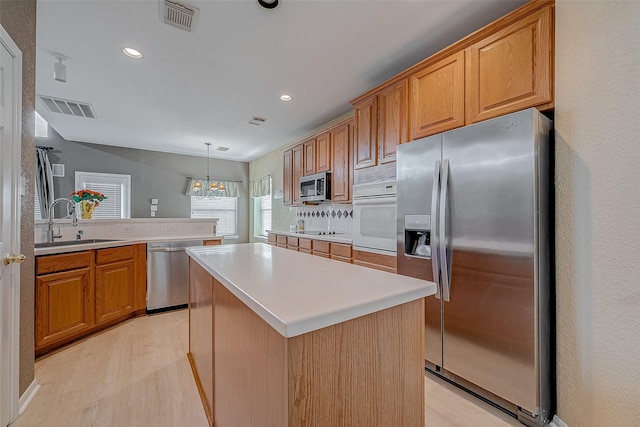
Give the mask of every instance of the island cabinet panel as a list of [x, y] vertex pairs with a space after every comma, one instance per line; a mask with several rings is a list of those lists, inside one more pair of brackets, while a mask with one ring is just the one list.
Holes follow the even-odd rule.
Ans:
[[546, 7], [476, 43], [467, 49], [466, 72], [467, 76], [466, 99], [466, 123], [473, 123], [522, 109], [549, 103], [553, 101], [552, 86], [553, 76], [552, 57], [553, 53], [552, 14], [552, 7]]
[[287, 394], [287, 340], [232, 294], [220, 283], [214, 279], [214, 397], [214, 426], [241, 426], [245, 427], [280, 426], [287, 426], [288, 403]]
[[411, 139], [413, 140], [463, 126], [465, 122], [464, 95], [464, 63], [465, 55], [464, 50], [452, 55], [413, 74], [410, 79], [411, 83]]
[[35, 343], [36, 349], [67, 340], [87, 332], [94, 324], [91, 268], [82, 268], [63, 272], [44, 275], [36, 277], [36, 312]]
[[424, 373], [423, 338], [424, 298], [288, 339], [289, 393], [289, 426], [368, 426], [386, 427], [390, 426], [419, 427], [424, 426]]
[[283, 205], [291, 205], [292, 201], [292, 192], [293, 188], [292, 184], [293, 164], [293, 151], [290, 149], [283, 152]]
[[213, 321], [213, 277], [203, 268], [190, 258], [189, 263], [190, 280], [189, 291], [189, 359], [209, 423], [213, 425], [214, 390], [213, 386], [214, 368], [213, 348], [214, 344]]

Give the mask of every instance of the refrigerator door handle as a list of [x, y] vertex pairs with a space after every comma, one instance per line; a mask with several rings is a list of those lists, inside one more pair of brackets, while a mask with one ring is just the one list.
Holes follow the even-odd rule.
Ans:
[[441, 289], [440, 270], [439, 263], [437, 234], [438, 223], [436, 219], [438, 212], [438, 194], [440, 187], [440, 161], [435, 162], [432, 192], [431, 213], [431, 231], [430, 242], [432, 258], [432, 262], [433, 280], [436, 285], [436, 293], [435, 297], [440, 300], [441, 296]]
[[441, 182], [439, 213], [438, 223], [439, 227], [438, 233], [440, 254], [439, 259], [440, 257], [442, 292], [442, 297], [444, 301], [450, 301], [450, 275], [448, 270], [449, 266], [447, 251], [448, 239], [451, 237], [447, 235], [446, 224], [447, 226], [446, 216], [446, 212], [448, 192], [449, 162], [449, 159], [443, 159], [443, 168]]

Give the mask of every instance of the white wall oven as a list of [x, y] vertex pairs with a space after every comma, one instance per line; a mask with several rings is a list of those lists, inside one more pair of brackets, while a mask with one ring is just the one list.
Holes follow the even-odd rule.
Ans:
[[395, 256], [396, 250], [396, 185], [395, 181], [384, 181], [353, 185], [353, 206], [354, 212], [353, 235], [353, 249]]

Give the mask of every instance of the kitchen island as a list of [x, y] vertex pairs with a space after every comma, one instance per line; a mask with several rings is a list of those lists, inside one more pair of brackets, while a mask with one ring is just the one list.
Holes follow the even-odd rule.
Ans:
[[424, 297], [433, 295], [436, 289], [433, 283], [304, 254], [260, 243], [190, 248], [189, 358], [210, 424], [218, 426], [268, 427], [295, 426], [424, 426]]

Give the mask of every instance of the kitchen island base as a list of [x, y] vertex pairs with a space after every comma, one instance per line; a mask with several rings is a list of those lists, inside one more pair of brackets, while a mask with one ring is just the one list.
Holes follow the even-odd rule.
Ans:
[[280, 334], [195, 261], [190, 259], [189, 359], [210, 424], [217, 427], [236, 426], [250, 427], [313, 426], [387, 426], [424, 427], [424, 371], [423, 340], [424, 298], [419, 299], [289, 338]]

